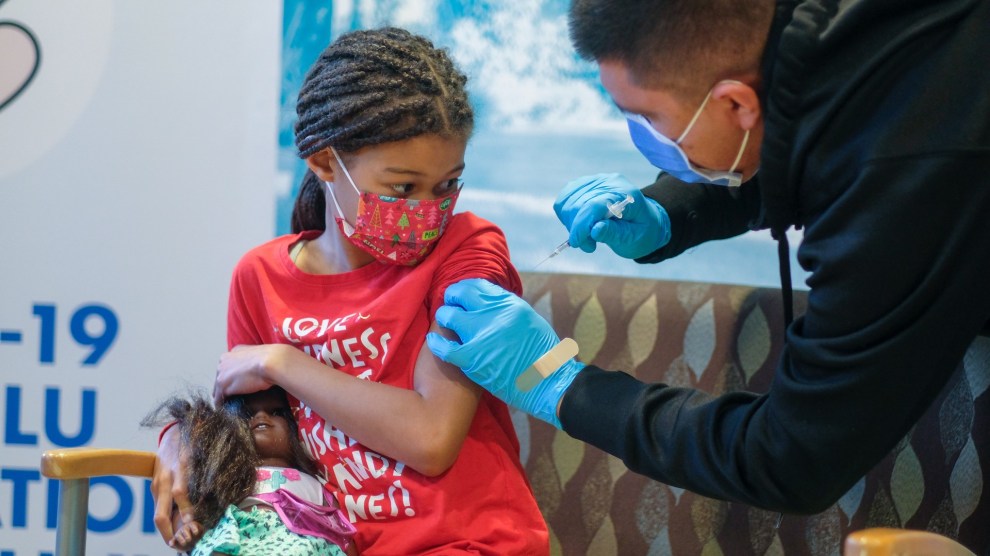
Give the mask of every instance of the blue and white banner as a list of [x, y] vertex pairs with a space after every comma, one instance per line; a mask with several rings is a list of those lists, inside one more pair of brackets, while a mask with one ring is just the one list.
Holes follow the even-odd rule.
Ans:
[[[241, 253], [272, 236], [274, 210], [281, 5], [267, 0], [228, 2], [133, 2], [122, 0], [7, 0], [0, 3], [0, 408], [0, 556], [35, 556], [53, 551], [57, 487], [38, 472], [41, 452], [54, 447], [99, 446], [154, 450], [156, 431], [140, 430], [139, 421], [163, 396], [189, 386], [210, 386], [219, 354], [225, 350], [226, 295], [231, 269]], [[88, 554], [170, 554], [151, 524], [152, 503], [144, 480], [109, 478], [96, 480], [91, 491]]]

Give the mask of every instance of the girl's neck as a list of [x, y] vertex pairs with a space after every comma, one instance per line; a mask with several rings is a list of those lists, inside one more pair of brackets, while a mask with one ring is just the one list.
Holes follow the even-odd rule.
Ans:
[[331, 214], [328, 214], [326, 230], [320, 235], [306, 244], [300, 252], [295, 262], [296, 266], [301, 270], [310, 274], [339, 274], [355, 270], [375, 261], [374, 257], [352, 244], [341, 232]]

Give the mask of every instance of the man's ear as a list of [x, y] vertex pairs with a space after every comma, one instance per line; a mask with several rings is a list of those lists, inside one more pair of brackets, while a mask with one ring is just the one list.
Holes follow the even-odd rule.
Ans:
[[722, 101], [731, 112], [730, 117], [744, 130], [751, 130], [759, 124], [762, 114], [759, 96], [752, 86], [736, 81], [722, 81], [715, 86], [712, 91], [713, 100]]
[[305, 158], [306, 162], [311, 171], [322, 181], [327, 182], [334, 182], [334, 166], [330, 164], [333, 157], [329, 149], [325, 149]]

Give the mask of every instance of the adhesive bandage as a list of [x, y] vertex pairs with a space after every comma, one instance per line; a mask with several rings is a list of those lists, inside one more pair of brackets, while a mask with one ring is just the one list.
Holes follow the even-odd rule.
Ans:
[[545, 378], [558, 369], [566, 362], [577, 355], [579, 350], [577, 342], [570, 338], [564, 338], [557, 344], [543, 355], [516, 378], [516, 388], [523, 393], [529, 391]]

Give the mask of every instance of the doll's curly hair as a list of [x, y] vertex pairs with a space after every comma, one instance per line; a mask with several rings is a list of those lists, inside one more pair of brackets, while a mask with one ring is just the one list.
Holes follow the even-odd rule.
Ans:
[[[182, 443], [188, 451], [188, 494], [190, 502], [194, 507], [194, 519], [207, 529], [214, 527], [230, 504], [236, 504], [252, 493], [256, 479], [256, 469], [261, 461], [256, 451], [245, 408], [245, 395], [228, 398], [222, 407], [215, 408], [210, 400], [201, 393], [193, 392], [186, 397], [173, 396], [163, 402], [140, 422], [145, 427], [160, 427], [173, 421], [178, 423]], [[297, 426], [294, 419], [288, 419], [293, 467], [310, 474], [316, 475], [316, 464], [306, 453], [299, 440]]]

